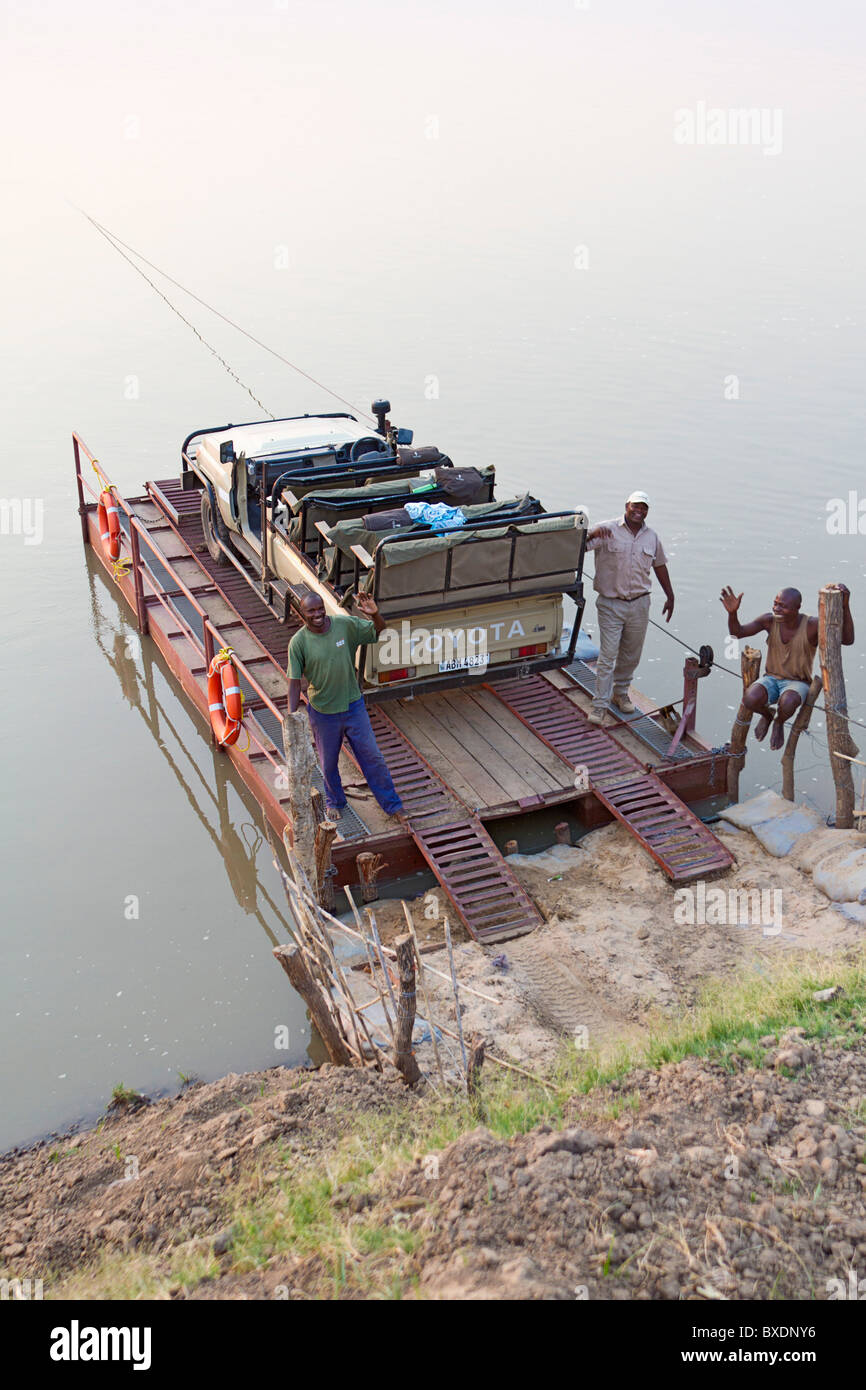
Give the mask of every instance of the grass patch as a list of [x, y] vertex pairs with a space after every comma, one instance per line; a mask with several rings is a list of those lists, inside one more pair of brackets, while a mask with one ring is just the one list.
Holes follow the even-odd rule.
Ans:
[[204, 1280], [215, 1277], [219, 1272], [219, 1264], [211, 1252], [182, 1245], [168, 1256], [158, 1256], [146, 1253], [120, 1251], [102, 1254], [90, 1268], [65, 1275], [51, 1275], [45, 1281], [45, 1294], [48, 1299], [93, 1300], [167, 1300], [176, 1288], [194, 1289]]
[[[687, 1056], [714, 1056], [722, 1060], [738, 1053], [760, 1067], [767, 1053], [758, 1040], [767, 1034], [779, 1035], [789, 1028], [802, 1027], [807, 1037], [821, 1040], [841, 1035], [852, 1041], [866, 1032], [866, 960], [845, 964], [807, 959], [785, 964], [771, 972], [755, 971], [740, 975], [732, 981], [716, 981], [707, 987], [698, 1007], [680, 1021], [651, 1039], [646, 1049], [646, 1060], [654, 1067], [683, 1060]], [[841, 985], [845, 993], [831, 1001], [816, 1004], [812, 994], [833, 984]]]
[[113, 1089], [109, 1109], [116, 1108], [136, 1108], [147, 1103], [146, 1097], [132, 1089], [127, 1087], [121, 1081]]

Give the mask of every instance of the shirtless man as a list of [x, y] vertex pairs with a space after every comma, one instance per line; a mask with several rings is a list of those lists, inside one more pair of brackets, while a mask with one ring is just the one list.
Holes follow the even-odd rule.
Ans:
[[[772, 610], [745, 624], [740, 623], [737, 614], [743, 594], [736, 596], [728, 585], [721, 592], [721, 601], [728, 614], [728, 631], [736, 638], [746, 638], [765, 630], [768, 635], [765, 675], [750, 686], [744, 697], [747, 708], [760, 715], [755, 731], [756, 739], [763, 739], [772, 723], [770, 747], [776, 751], [783, 746], [785, 723], [803, 703], [809, 690], [818, 639], [818, 617], [800, 614], [802, 595], [795, 588], [785, 588], [776, 595]], [[850, 592], [845, 584], [830, 585], [843, 593], [843, 615], [842, 644], [854, 644], [854, 625], [849, 606]]]

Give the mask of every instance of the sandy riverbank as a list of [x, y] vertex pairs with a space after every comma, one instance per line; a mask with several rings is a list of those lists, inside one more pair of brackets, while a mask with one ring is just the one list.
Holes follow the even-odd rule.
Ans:
[[[778, 894], [779, 921], [740, 924], [682, 923], [683, 899], [624, 828], [615, 822], [582, 839], [579, 847], [557, 846], [539, 856], [511, 856], [509, 862], [547, 920], [533, 935], [487, 948], [465, 940], [454, 948], [459, 979], [500, 1001], [494, 1004], [464, 993], [463, 1030], [480, 1033], [504, 1055], [528, 1067], [552, 1061], [564, 1037], [577, 1038], [579, 1045], [604, 1052], [624, 1042], [637, 1042], [671, 1015], [692, 1006], [705, 982], [744, 968], [760, 971], [797, 953], [841, 958], [861, 945], [865, 929], [838, 912], [798, 863], [770, 855], [752, 834], [720, 824], [714, 828], [736, 856], [735, 867], [715, 885], [727, 893], [756, 890]], [[428, 977], [433, 1016], [454, 1023], [450, 988], [432, 975]], [[375, 912], [390, 933], [401, 929], [399, 904], [378, 903]], [[425, 961], [447, 974], [447, 956], [443, 951], [424, 956]], [[430, 896], [411, 906], [420, 925]]]

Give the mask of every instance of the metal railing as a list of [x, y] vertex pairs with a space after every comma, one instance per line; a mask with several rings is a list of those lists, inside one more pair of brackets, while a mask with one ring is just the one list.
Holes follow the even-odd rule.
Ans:
[[[153, 596], [179, 628], [185, 638], [205, 663], [204, 670], [208, 671], [216, 651], [230, 646], [176, 570], [149, 535], [146, 528], [135, 515], [124, 498], [115, 490], [116, 501], [127, 518], [130, 572], [133, 582], [137, 623], [140, 633], [147, 634], [149, 625], [148, 597], [145, 593], [145, 581]], [[85, 498], [85, 490], [97, 503], [99, 496], [81, 472], [81, 454], [88, 460], [106, 489], [111, 485], [97, 459], [80, 436], [73, 431], [73, 448], [83, 541], [89, 543], [87, 520], [88, 504]], [[142, 542], [195, 612], [201, 624], [201, 636], [192, 627], [142, 554]], [[280, 775], [284, 775], [284, 764], [275, 759], [263, 739], [273, 742], [251, 714], [246, 714], [244, 724], [250, 740]], [[284, 715], [237, 655], [233, 653], [232, 659], [237, 671], [282, 727]], [[255, 724], [261, 736], [248, 724], [248, 720]], [[128, 538], [122, 530], [121, 547]], [[216, 738], [211, 728], [212, 741], [216, 744]]]

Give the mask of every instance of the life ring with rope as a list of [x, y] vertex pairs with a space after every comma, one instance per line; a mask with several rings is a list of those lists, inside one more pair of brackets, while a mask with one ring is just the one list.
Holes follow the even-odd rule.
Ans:
[[111, 486], [103, 490], [99, 497], [97, 507], [97, 516], [99, 531], [105, 552], [112, 561], [117, 561], [120, 553], [122, 530], [119, 517], [119, 508]]
[[232, 659], [231, 648], [223, 648], [211, 661], [207, 677], [209, 718], [220, 747], [230, 747], [238, 740], [243, 720], [243, 695]]

